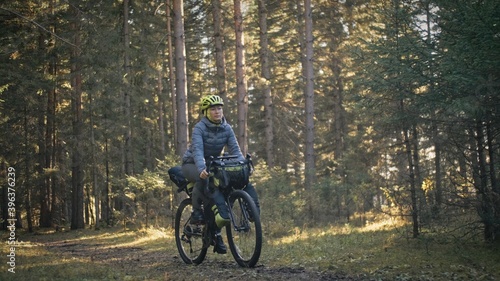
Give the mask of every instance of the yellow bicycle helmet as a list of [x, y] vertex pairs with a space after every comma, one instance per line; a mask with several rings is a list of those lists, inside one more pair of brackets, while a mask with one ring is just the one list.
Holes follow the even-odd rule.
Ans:
[[202, 98], [200, 104], [200, 108], [202, 112], [213, 106], [219, 105], [223, 106], [224, 104], [223, 100], [220, 96], [216, 95], [209, 95]]

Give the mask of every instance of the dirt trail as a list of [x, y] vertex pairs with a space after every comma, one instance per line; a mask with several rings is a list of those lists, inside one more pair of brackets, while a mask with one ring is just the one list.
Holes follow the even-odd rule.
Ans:
[[176, 253], [166, 253], [162, 251], [153, 251], [140, 247], [110, 245], [103, 243], [94, 243], [90, 241], [76, 243], [70, 240], [43, 242], [44, 246], [51, 252], [68, 257], [81, 258], [97, 264], [109, 266], [122, 272], [130, 280], [144, 279], [167, 280], [271, 280], [344, 280], [351, 281], [364, 279], [350, 277], [337, 274], [309, 270], [299, 267], [270, 267], [260, 264], [254, 268], [241, 268], [227, 257], [223, 260], [215, 258], [216, 253], [209, 253], [203, 263], [197, 266], [190, 266], [184, 263]]

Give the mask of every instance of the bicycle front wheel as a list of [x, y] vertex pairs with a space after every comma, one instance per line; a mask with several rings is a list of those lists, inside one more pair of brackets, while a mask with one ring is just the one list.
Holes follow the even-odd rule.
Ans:
[[262, 231], [259, 212], [251, 196], [244, 191], [240, 190], [234, 190], [229, 197], [229, 201], [231, 208], [232, 223], [230, 226], [226, 226], [226, 232], [229, 246], [232, 254], [237, 263], [243, 267], [254, 267], [258, 261], [260, 256], [262, 245]]
[[190, 220], [192, 209], [192, 202], [190, 197], [181, 202], [177, 210], [175, 220], [175, 240], [178, 251], [183, 261], [188, 264], [200, 264], [204, 259], [207, 252], [207, 248], [203, 246], [203, 232], [201, 226], [194, 226], [190, 224]]

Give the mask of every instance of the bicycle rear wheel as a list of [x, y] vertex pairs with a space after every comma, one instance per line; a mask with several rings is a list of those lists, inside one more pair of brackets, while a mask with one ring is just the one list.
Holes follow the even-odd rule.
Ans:
[[175, 239], [178, 251], [183, 261], [188, 264], [200, 264], [204, 259], [207, 252], [207, 248], [203, 246], [203, 230], [201, 226], [197, 227], [190, 224], [190, 220], [192, 209], [192, 202], [190, 197], [181, 202], [177, 210], [175, 220]]
[[232, 254], [237, 263], [243, 267], [254, 267], [258, 261], [260, 256], [262, 245], [262, 231], [259, 212], [252, 198], [245, 192], [241, 190], [234, 190], [229, 197], [229, 202], [231, 207], [232, 219], [232, 224], [225, 227], [229, 246]]

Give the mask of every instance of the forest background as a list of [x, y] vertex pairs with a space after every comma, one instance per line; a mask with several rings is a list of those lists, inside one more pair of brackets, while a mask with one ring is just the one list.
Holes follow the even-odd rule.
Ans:
[[[176, 0], [124, 1], [19, 0], [0, 3], [0, 133], [2, 176], [2, 228], [7, 229], [10, 206], [15, 206], [16, 227], [31, 231], [39, 227], [99, 228], [123, 223], [157, 228], [170, 224], [179, 194], [168, 179], [166, 169], [177, 164], [188, 144], [190, 129], [199, 117], [197, 104], [203, 94], [219, 94], [226, 100], [225, 115], [234, 128], [243, 151], [251, 153], [257, 168], [252, 178], [261, 198], [264, 217], [275, 235], [295, 227], [351, 223], [366, 224], [373, 214], [385, 213], [408, 221], [408, 237], [418, 237], [425, 233], [453, 228], [465, 236], [478, 237], [489, 242], [500, 240], [499, 134], [500, 130], [500, 2], [492, 0], [428, 0], [260, 1]], [[15, 204], [9, 204], [10, 195], [15, 189]]]

